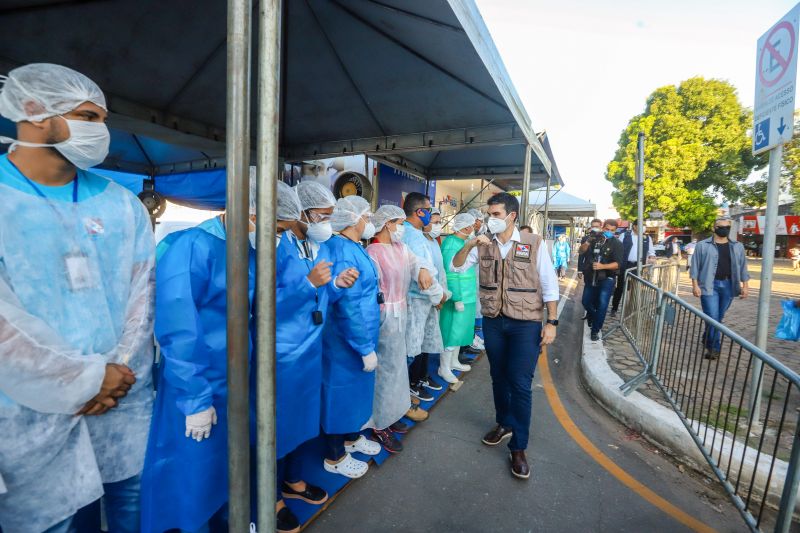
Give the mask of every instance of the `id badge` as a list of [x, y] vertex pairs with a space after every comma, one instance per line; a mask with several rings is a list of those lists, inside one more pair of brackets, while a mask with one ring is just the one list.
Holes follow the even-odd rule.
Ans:
[[94, 280], [91, 271], [88, 256], [82, 253], [71, 253], [64, 256], [65, 267], [67, 279], [71, 291], [79, 291], [89, 289], [95, 286]]

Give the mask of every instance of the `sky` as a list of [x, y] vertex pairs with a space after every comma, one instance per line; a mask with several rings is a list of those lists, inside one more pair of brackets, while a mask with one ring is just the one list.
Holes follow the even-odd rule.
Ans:
[[753, 105], [756, 45], [757, 39], [794, 6], [797, 0], [637, 0], [475, 0], [482, 14], [536, 131], [546, 130], [567, 192], [596, 203], [600, 217], [615, 215], [611, 201], [612, 185], [604, 179], [607, 164], [614, 156], [619, 138], [630, 118], [643, 111], [647, 96], [658, 87], [675, 84], [694, 76], [725, 79], [737, 88], [741, 103], [749, 107]]

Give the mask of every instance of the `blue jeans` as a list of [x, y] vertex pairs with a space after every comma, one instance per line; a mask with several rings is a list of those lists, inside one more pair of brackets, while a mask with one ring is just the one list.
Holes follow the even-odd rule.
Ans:
[[[140, 494], [141, 474], [122, 481], [104, 484], [104, 501], [109, 531], [116, 533], [140, 533]], [[45, 533], [77, 533], [86, 526], [79, 527], [76, 523], [79, 519], [83, 525], [87, 521], [92, 522], [92, 517], [84, 517], [79, 515], [91, 514], [93, 506], [96, 513], [96, 504], [90, 504], [86, 508], [79, 510], [77, 514], [48, 529]], [[98, 532], [100, 528], [98, 522], [96, 529]]]
[[277, 486], [276, 497], [279, 502], [282, 498], [282, 490], [284, 482], [293, 484], [302, 480], [302, 464], [299, 458], [300, 455], [297, 449], [296, 449], [277, 461]]
[[616, 281], [616, 276], [611, 276], [604, 280], [599, 282], [594, 286], [590, 284], [585, 285], [583, 301], [592, 324], [592, 333], [597, 333], [602, 329], [608, 309], [609, 303], [614, 292]]
[[[718, 322], [722, 323], [725, 314], [732, 302], [733, 298], [733, 289], [731, 279], [726, 280], [715, 280], [713, 287], [714, 291], [712, 295], [706, 296], [701, 296], [701, 304], [703, 312]], [[719, 352], [721, 348], [721, 334], [715, 327], [707, 327], [704, 334], [705, 344], [706, 348]]]
[[525, 450], [528, 444], [532, 402], [532, 380], [540, 352], [542, 322], [516, 320], [500, 316], [496, 318], [484, 318], [483, 325], [486, 352], [489, 361], [496, 415], [496, 423], [513, 431], [508, 447], [513, 451]]

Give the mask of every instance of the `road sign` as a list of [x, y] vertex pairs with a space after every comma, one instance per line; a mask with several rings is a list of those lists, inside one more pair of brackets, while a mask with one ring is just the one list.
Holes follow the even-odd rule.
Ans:
[[798, 46], [798, 28], [800, 24], [800, 3], [758, 39], [756, 61], [757, 59], [753, 136], [753, 152], [757, 154], [789, 141], [793, 135], [793, 119], [795, 104]]

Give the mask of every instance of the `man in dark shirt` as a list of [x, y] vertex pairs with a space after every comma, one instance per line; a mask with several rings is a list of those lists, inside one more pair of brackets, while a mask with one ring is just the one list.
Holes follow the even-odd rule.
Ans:
[[614, 291], [619, 268], [623, 263], [623, 245], [614, 235], [618, 223], [612, 219], [607, 219], [604, 224], [602, 236], [591, 240], [590, 248], [592, 269], [585, 277], [585, 290], [589, 292], [586, 302], [588, 303], [587, 316], [591, 329], [591, 341], [598, 341], [608, 308], [609, 302]]
[[[738, 296], [745, 299], [749, 293], [748, 281], [750, 277], [748, 272], [743, 244], [728, 238], [731, 231], [731, 220], [727, 218], [720, 218], [715, 221], [714, 234], [711, 238], [698, 242], [695, 248], [690, 269], [694, 296], [699, 298], [704, 314], [721, 323], [734, 298]], [[721, 336], [719, 331], [712, 327], [707, 327], [704, 336], [707, 359], [717, 359], [721, 351]]]
[[587, 319], [588, 315], [590, 291], [586, 289], [592, 272], [592, 250], [595, 239], [601, 238], [603, 221], [596, 218], [591, 221], [591, 225], [587, 234], [582, 239], [578, 252], [579, 254], [577, 266], [579, 277], [584, 279], [584, 288], [582, 301], [585, 311], [583, 319]]

